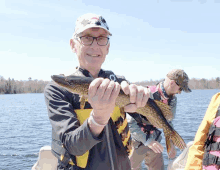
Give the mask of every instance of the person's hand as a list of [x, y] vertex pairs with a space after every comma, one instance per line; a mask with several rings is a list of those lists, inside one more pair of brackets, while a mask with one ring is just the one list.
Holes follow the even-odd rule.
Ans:
[[170, 153], [168, 153], [169, 158], [173, 159], [174, 157], [175, 159], [176, 154], [176, 150], [174, 145], [172, 141], [170, 142], [171, 144], [171, 148]]
[[129, 85], [126, 81], [124, 81], [121, 83], [121, 87], [125, 94], [129, 95], [130, 97], [130, 104], [124, 107], [124, 111], [127, 112], [131, 112], [129, 113], [135, 112], [138, 107], [144, 107], [146, 104], [149, 98], [149, 93], [148, 89], [142, 86], [138, 86], [134, 84]]
[[163, 152], [164, 147], [163, 147], [161, 143], [160, 145], [160, 143], [156, 141], [153, 141], [147, 146], [155, 152], [155, 153], [159, 153]]
[[93, 109], [93, 116], [96, 122], [100, 124], [107, 124], [112, 112], [113, 112], [115, 106], [115, 102], [120, 90], [120, 86], [119, 83], [112, 81], [108, 80], [110, 79], [96, 78], [91, 83], [89, 87], [88, 96], [88, 101], [91, 105]]

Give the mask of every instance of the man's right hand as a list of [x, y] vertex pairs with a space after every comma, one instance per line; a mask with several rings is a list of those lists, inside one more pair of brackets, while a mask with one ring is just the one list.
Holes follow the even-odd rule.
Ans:
[[113, 111], [115, 106], [115, 102], [118, 95], [120, 91], [120, 87], [119, 83], [112, 81], [108, 80], [110, 79], [97, 78], [93, 80], [89, 87], [88, 96], [88, 101], [91, 105], [93, 109], [93, 113], [92, 113], [95, 120], [98, 124], [107, 124], [108, 121]]
[[147, 146], [155, 152], [155, 153], [159, 153], [163, 152], [164, 147], [163, 147], [161, 143], [160, 145], [160, 143], [156, 141], [153, 141]]

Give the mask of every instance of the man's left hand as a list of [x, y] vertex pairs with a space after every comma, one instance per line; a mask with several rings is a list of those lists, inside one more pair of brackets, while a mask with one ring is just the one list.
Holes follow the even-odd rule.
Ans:
[[172, 141], [171, 142], [171, 148], [170, 153], [168, 153], [169, 158], [173, 159], [174, 157], [175, 159], [176, 154], [176, 150], [174, 145]]
[[129, 95], [130, 97], [130, 104], [124, 107], [124, 111], [126, 112], [130, 112], [130, 113], [134, 112], [140, 107], [144, 107], [146, 104], [148, 100], [150, 95], [148, 89], [146, 87], [140, 86], [134, 84], [130, 84], [130, 85], [125, 81], [124, 80], [121, 84], [121, 87], [125, 94]]

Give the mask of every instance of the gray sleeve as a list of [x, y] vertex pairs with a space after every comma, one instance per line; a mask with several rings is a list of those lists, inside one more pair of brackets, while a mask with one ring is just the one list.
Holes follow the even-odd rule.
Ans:
[[64, 89], [52, 84], [45, 86], [44, 96], [45, 96], [46, 107], [47, 105], [49, 119], [53, 129], [56, 134], [61, 142], [66, 148], [70, 154], [75, 155], [82, 155], [87, 151], [89, 150], [95, 145], [103, 140], [105, 133], [105, 128], [99, 137], [95, 137], [90, 130], [89, 125], [88, 127], [87, 119], [81, 126], [80, 124], [71, 102], [70, 103], [70, 98], [73, 98], [72, 94], [71, 94]]
[[173, 114], [173, 120], [175, 118], [176, 112], [177, 101], [177, 97], [175, 95], [174, 98], [172, 100], [170, 104], [171, 110]]
[[171, 110], [173, 114], [173, 118], [170, 122], [169, 120], [170, 125], [173, 127], [173, 125], [172, 120], [175, 118], [176, 114], [177, 98], [178, 97], [174, 96], [170, 103]]
[[137, 124], [136, 120], [131, 116], [128, 114], [126, 115], [129, 127], [131, 133], [131, 137], [137, 141], [141, 142], [142, 143], [146, 146], [148, 146], [151, 142], [151, 141], [155, 140], [155, 137], [152, 135], [151, 134], [147, 140], [146, 137], [147, 139], [147, 135], [142, 131], [140, 126], [138, 125]]

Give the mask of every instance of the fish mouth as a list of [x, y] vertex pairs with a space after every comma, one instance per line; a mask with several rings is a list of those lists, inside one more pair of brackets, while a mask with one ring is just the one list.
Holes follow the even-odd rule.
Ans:
[[68, 81], [66, 81], [66, 77], [62, 75], [52, 75], [51, 77], [53, 81], [59, 84], [64, 85], [69, 85]]
[[56, 75], [52, 75], [51, 77], [53, 81], [63, 86], [70, 87], [74, 87], [76, 85], [90, 84], [94, 79], [95, 78], [89, 77], [85, 77], [70, 75], [71, 76]]

